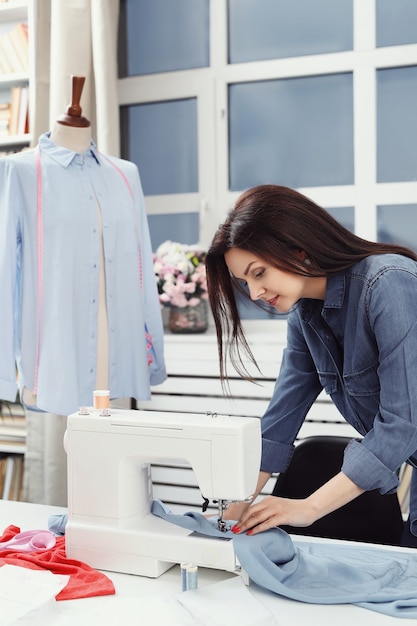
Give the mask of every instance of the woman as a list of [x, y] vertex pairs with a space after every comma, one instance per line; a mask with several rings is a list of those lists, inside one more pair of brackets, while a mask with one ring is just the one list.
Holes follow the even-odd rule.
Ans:
[[[278, 525], [307, 526], [368, 490], [379, 489], [381, 493], [394, 492], [398, 486], [398, 470], [405, 460], [417, 468], [417, 254], [405, 247], [366, 241], [352, 234], [312, 201], [292, 189], [273, 185], [264, 185], [245, 191], [215, 235], [206, 260], [209, 299], [216, 326], [222, 382], [227, 386], [227, 357], [242, 376], [247, 376], [240, 348], [255, 362], [243, 333], [236, 298], [237, 289], [262, 306], [288, 314], [287, 345], [271, 402], [262, 420], [262, 462], [255, 498], [273, 472], [284, 472], [290, 462], [296, 436], [310, 407], [323, 387], [344, 417], [361, 435], [361, 440], [352, 440], [346, 449], [341, 472], [307, 498], [296, 500], [267, 496], [253, 505], [230, 505], [224, 518], [238, 520], [233, 531], [254, 534]], [[410, 503], [410, 515], [403, 541], [404, 545], [417, 545], [417, 470], [413, 470]]]

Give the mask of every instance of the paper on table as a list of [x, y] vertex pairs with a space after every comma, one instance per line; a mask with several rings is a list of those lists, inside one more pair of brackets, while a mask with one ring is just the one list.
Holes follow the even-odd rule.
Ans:
[[93, 624], [110, 625], [117, 623], [126, 626], [136, 626], [141, 623], [150, 626], [218, 626], [237, 624], [241, 626], [271, 626], [279, 624], [271, 613], [260, 603], [256, 600], [240, 578], [236, 577], [231, 579], [201, 587], [196, 590], [180, 593], [174, 598], [162, 596], [150, 596], [134, 598], [111, 596], [104, 598], [91, 598], [81, 603], [70, 602], [68, 607], [62, 602], [42, 607], [39, 611], [32, 612], [17, 622], [17, 626], [44, 626], [49, 623], [55, 626], [89, 626]]
[[120, 623], [124, 626], [136, 626], [143, 624], [150, 626], [204, 626], [204, 622], [197, 620], [177, 601], [173, 598], [157, 596], [152, 596], [133, 598], [122, 598], [115, 596], [89, 598], [82, 602], [69, 602], [67, 607], [65, 602], [57, 602], [53, 605], [45, 605], [38, 610], [33, 611], [15, 622], [16, 626], [43, 626], [47, 625], [60, 626], [90, 626], [98, 624], [102, 626], [113, 626]]
[[272, 613], [256, 600], [240, 577], [235, 577], [194, 590], [181, 593], [176, 596], [177, 600], [190, 612], [198, 624], [204, 624], [204, 626], [230, 626], [230, 624], [239, 624], [239, 626], [271, 626], [278, 623]]
[[21, 567], [13, 565], [5, 564], [0, 569], [0, 604], [1, 626], [8, 626], [27, 613], [53, 599], [65, 586], [68, 582], [70, 576], [58, 575], [54, 574], [47, 570], [32, 570], [25, 567]]

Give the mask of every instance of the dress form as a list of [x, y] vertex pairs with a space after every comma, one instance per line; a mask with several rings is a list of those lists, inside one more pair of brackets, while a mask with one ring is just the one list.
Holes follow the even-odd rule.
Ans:
[[79, 153], [85, 152], [91, 146], [91, 125], [88, 119], [82, 116], [82, 110], [80, 104], [80, 100], [85, 80], [85, 77], [72, 76], [72, 98], [71, 102], [68, 106], [65, 114], [61, 115], [57, 120], [52, 130], [50, 138], [56, 144]]
[[[51, 133], [50, 139], [58, 145], [82, 154], [91, 146], [91, 125], [88, 119], [82, 116], [82, 110], [80, 104], [80, 100], [85, 80], [85, 77], [72, 76], [72, 99], [67, 108], [66, 113], [58, 118]], [[98, 319], [98, 344], [96, 378], [96, 389], [108, 389], [109, 384], [108, 365], [109, 361], [108, 330], [106, 303], [105, 270], [102, 231], [102, 218], [100, 205], [96, 196], [99, 227], [100, 260], [99, 281], [99, 296]]]
[[[42, 420], [39, 420], [39, 412], [26, 410], [27, 431], [24, 480], [24, 497], [25, 501], [67, 506], [67, 480], [66, 457], [63, 445], [67, 416], [48, 413], [42, 413]], [[50, 138], [55, 144], [83, 155], [91, 145], [91, 123], [81, 115], [82, 111], [79, 103], [85, 78], [72, 76], [72, 99], [67, 108], [66, 113], [58, 118], [51, 132]], [[99, 275], [97, 345], [96, 389], [108, 389], [109, 381], [109, 357], [104, 255], [102, 232], [101, 208], [96, 196], [98, 221], [99, 243]], [[23, 400], [30, 406], [36, 406], [36, 397], [26, 387], [23, 391]]]

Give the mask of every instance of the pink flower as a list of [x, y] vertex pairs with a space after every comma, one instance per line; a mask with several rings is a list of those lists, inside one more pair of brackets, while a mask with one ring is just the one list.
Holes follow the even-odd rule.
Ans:
[[205, 261], [205, 253], [194, 246], [189, 246], [171, 241], [167, 241], [160, 245], [154, 255], [154, 270], [160, 301], [163, 305], [183, 307], [188, 306], [197, 306], [203, 300], [208, 300]]

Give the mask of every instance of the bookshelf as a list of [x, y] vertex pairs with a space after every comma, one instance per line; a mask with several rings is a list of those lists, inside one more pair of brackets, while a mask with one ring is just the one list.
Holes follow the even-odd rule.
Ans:
[[32, 138], [29, 131], [30, 107], [30, 87], [34, 84], [30, 48], [30, 35], [33, 11], [33, 0], [9, 0], [0, 2], [0, 156], [19, 151], [29, 146]]

